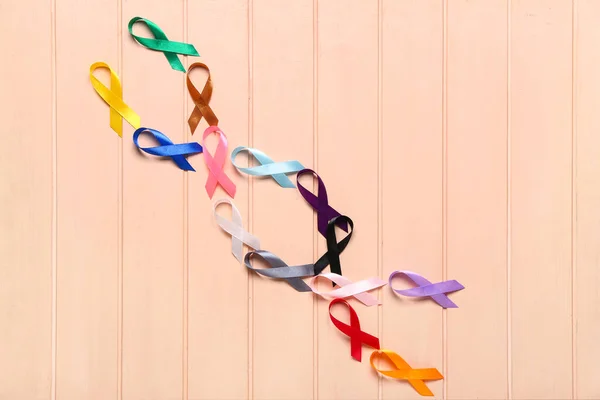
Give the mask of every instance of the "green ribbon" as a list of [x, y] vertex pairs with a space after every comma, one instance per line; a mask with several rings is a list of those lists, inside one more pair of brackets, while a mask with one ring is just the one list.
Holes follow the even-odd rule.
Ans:
[[[196, 56], [200, 56], [193, 45], [185, 43], [173, 41], [170, 41], [160, 27], [150, 20], [139, 17], [135, 17], [130, 20], [128, 27], [129, 32], [134, 39], [140, 44], [152, 50], [163, 52], [173, 69], [183, 72], [185, 72], [185, 69], [178, 57], [177, 54]], [[133, 25], [139, 21], [145, 23], [154, 37], [154, 39], [139, 37], [133, 33]]]

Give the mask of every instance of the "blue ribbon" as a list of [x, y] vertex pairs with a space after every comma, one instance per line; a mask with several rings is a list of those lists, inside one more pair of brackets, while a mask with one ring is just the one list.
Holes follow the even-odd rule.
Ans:
[[[231, 162], [238, 170], [244, 173], [255, 176], [271, 176], [282, 188], [295, 188], [295, 186], [285, 174], [294, 173], [304, 169], [303, 165], [300, 162], [296, 161], [275, 162], [263, 152], [257, 149], [256, 149], [241, 146], [234, 149], [231, 154]], [[247, 151], [262, 165], [258, 166], [245, 168], [235, 164], [235, 158], [241, 151]]]
[[[202, 153], [203, 149], [199, 143], [194, 142], [179, 144], [175, 144], [164, 134], [157, 130], [141, 127], [134, 132], [133, 137], [134, 144], [141, 150], [152, 155], [166, 157], [170, 157], [177, 164], [180, 169], [187, 171], [195, 171], [184, 156], [193, 154]], [[138, 139], [142, 133], [150, 133], [159, 142], [160, 146], [154, 147], [149, 147], [145, 148], [139, 146]]]

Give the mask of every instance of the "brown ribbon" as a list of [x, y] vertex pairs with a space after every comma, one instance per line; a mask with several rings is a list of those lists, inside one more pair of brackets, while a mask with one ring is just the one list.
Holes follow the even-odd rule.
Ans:
[[[203, 116], [209, 125], [210, 126], [218, 126], [218, 119], [208, 104], [211, 98], [213, 87], [209, 68], [204, 64], [200, 62], [196, 62], [189, 66], [186, 75], [188, 90], [195, 106], [188, 120], [188, 123], [192, 134], [194, 133]], [[208, 78], [204, 87], [200, 94], [190, 79], [190, 75], [191, 71], [198, 67], [205, 69], [208, 73]]]

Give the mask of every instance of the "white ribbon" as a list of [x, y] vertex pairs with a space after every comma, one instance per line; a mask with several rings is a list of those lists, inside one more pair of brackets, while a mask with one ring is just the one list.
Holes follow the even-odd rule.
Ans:
[[[230, 199], [220, 199], [214, 203], [213, 212], [217, 224], [226, 232], [232, 236], [232, 253], [239, 262], [242, 262], [243, 258], [243, 243], [255, 250], [260, 250], [260, 240], [255, 236], [244, 230], [242, 224], [243, 222], [239, 211]], [[230, 204], [232, 211], [232, 220], [228, 220], [221, 216], [217, 212], [217, 207], [224, 203]]]

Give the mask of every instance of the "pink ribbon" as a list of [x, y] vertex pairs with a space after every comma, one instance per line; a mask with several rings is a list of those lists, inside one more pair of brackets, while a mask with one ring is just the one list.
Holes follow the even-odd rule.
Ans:
[[[203, 153], [205, 162], [209, 170], [209, 175], [206, 182], [205, 187], [208, 194], [211, 200], [218, 184], [220, 184], [230, 197], [234, 198], [236, 191], [236, 186], [225, 173], [224, 168], [225, 160], [227, 159], [228, 147], [227, 138], [220, 128], [216, 126], [210, 126], [204, 131], [202, 143], [204, 149]], [[213, 133], [219, 133], [219, 142], [216, 149], [214, 157], [206, 150], [206, 138]]]
[[[356, 282], [353, 282], [346, 278], [338, 274], [332, 273], [325, 273], [316, 276], [312, 279], [310, 281], [308, 285], [314, 293], [326, 299], [338, 299], [350, 297], [354, 297], [366, 306], [371, 306], [380, 304], [377, 298], [366, 292], [381, 287], [387, 284], [387, 282], [378, 278], [374, 277]], [[327, 292], [321, 292], [316, 289], [316, 280], [319, 278], [324, 278], [330, 280], [340, 287], [340, 288]]]

